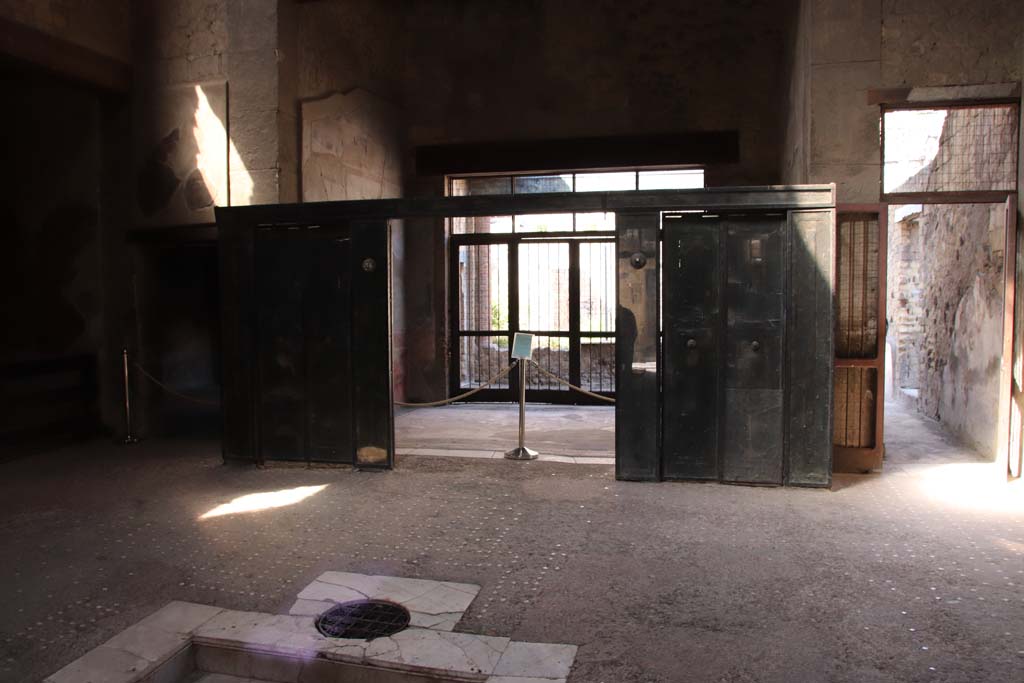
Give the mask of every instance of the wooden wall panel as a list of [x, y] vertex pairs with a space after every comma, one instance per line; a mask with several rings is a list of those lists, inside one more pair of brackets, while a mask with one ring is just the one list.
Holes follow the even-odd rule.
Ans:
[[835, 471], [862, 472], [880, 468], [884, 453], [883, 428], [884, 380], [885, 290], [886, 228], [887, 208], [883, 205], [839, 207], [836, 224], [836, 299], [835, 380], [833, 441]]
[[878, 372], [873, 368], [839, 367], [836, 371], [834, 444], [838, 446], [858, 448], [874, 448], [876, 439], [876, 411]]
[[869, 214], [843, 214], [837, 224], [840, 248], [837, 253], [838, 270], [839, 274], [837, 303], [838, 309], [836, 347], [837, 358], [874, 358], [878, 346], [879, 322], [879, 233], [878, 218]]
[[255, 315], [253, 298], [254, 276], [254, 244], [252, 231], [235, 223], [233, 216], [217, 208], [219, 231], [219, 254], [221, 286], [221, 339], [224, 362], [222, 366], [222, 455], [227, 460], [256, 460], [256, 423], [254, 415], [255, 387]]

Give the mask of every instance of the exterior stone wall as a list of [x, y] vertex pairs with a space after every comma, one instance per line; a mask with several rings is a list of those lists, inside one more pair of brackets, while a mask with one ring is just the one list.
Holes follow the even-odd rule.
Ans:
[[[890, 232], [888, 296], [890, 304], [888, 341], [892, 344], [898, 386], [918, 389], [917, 408], [922, 413], [937, 420], [984, 455], [994, 458], [998, 450], [997, 431], [1000, 367], [1002, 352], [1003, 276], [1005, 240], [1005, 207], [1001, 204], [925, 204], [919, 212], [896, 224]], [[984, 184], [994, 174], [1005, 178], [1006, 159], [1016, 153], [1016, 130], [1004, 117], [987, 117], [983, 128], [972, 110], [951, 112], [944, 120], [938, 152], [928, 165], [895, 190], [946, 187], [950, 177], [949, 149], [969, 133], [977, 139], [957, 156], [958, 172]], [[979, 153], [982, 140], [988, 153]]]
[[889, 340], [894, 350], [894, 365], [900, 387], [918, 388], [917, 407], [921, 413], [939, 421], [985, 456], [994, 457], [999, 373], [1002, 348], [1002, 281], [1005, 231], [1003, 205], [962, 204], [954, 205], [925, 205], [918, 216], [896, 224], [890, 238], [890, 263], [897, 267], [889, 273]]
[[918, 389], [921, 383], [922, 367], [922, 351], [924, 292], [920, 275], [920, 265], [922, 256], [921, 243], [920, 214], [915, 213], [897, 222], [892, 221], [895, 212], [890, 208], [890, 223], [887, 255], [888, 293], [887, 311], [888, 321], [887, 341], [892, 347], [893, 369], [894, 375], [892, 382], [895, 389]]

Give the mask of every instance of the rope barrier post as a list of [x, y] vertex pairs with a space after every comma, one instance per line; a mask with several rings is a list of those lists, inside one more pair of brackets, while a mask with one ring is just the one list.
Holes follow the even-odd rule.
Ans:
[[[538, 452], [525, 446], [525, 397], [527, 377], [527, 366], [530, 361], [528, 356], [524, 357], [520, 356], [518, 360], [519, 368], [519, 417], [518, 446], [506, 452], [504, 457], [513, 460], [532, 460], [538, 458]], [[520, 337], [521, 333], [516, 333], [516, 338]], [[530, 340], [532, 344], [532, 335]], [[514, 347], [518, 344], [514, 343]]]
[[127, 347], [123, 347], [122, 352], [123, 366], [124, 400], [126, 431], [126, 436], [123, 442], [126, 445], [131, 445], [139, 442], [139, 440], [132, 432], [131, 396], [129, 378], [129, 360]]

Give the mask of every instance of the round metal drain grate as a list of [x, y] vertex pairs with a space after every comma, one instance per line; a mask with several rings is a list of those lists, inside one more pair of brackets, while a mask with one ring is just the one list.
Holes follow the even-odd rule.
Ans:
[[410, 612], [399, 604], [381, 600], [357, 600], [338, 604], [316, 618], [316, 626], [319, 632], [327, 637], [371, 640], [375, 638], [389, 636], [406, 628], [410, 622]]

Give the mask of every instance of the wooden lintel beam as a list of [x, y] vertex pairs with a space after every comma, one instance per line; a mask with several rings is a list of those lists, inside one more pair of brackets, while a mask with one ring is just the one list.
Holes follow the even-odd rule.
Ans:
[[62, 40], [37, 29], [5, 19], [0, 18], [0, 53], [15, 60], [27, 63], [61, 77], [95, 86], [105, 90], [121, 93], [127, 92], [131, 88], [132, 74], [132, 65], [76, 44]]
[[682, 133], [614, 136], [560, 139], [465, 143], [421, 146], [416, 149], [416, 173], [423, 176], [482, 173], [540, 173], [568, 169], [587, 170], [735, 163], [739, 161], [739, 136], [736, 130], [694, 131]]

